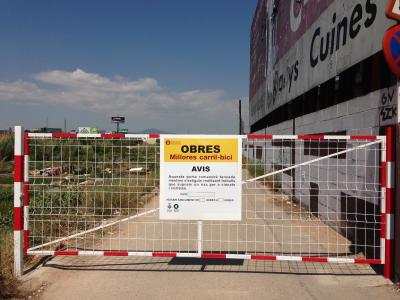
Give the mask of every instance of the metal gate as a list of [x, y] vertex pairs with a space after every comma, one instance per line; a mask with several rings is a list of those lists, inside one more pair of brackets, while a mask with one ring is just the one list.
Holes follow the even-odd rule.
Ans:
[[389, 274], [393, 220], [392, 214], [393, 158], [385, 136], [283, 136], [261, 135], [237, 136], [242, 144], [242, 221], [163, 221], [159, 219], [160, 135], [102, 134], [44, 134], [26, 133], [22, 143], [22, 128], [16, 127], [15, 223], [15, 252], [17, 256], [23, 251], [28, 255], [69, 255], [185, 257], [344, 263], [385, 264], [385, 276]]

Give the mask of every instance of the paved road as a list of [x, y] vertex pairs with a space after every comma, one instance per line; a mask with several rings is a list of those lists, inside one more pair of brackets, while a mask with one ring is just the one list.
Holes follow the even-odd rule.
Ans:
[[[341, 265], [316, 263], [225, 260], [211, 260], [175, 258], [127, 257], [57, 257], [46, 261], [42, 266], [24, 276], [25, 288], [33, 290], [47, 283], [39, 295], [41, 299], [219, 299], [350, 299], [396, 299], [400, 297], [369, 265]], [[274, 195], [256, 184], [250, 192], [251, 186], [244, 189], [244, 202], [243, 217], [244, 221], [234, 226], [216, 222], [204, 227], [204, 250], [236, 251], [270, 253], [305, 254], [309, 252], [330, 255], [337, 253], [346, 253], [348, 249], [348, 242], [320, 221], [303, 214], [300, 208], [289, 205], [282, 195]], [[173, 251], [179, 249], [189, 251], [196, 250], [197, 225], [183, 222], [171, 222], [163, 224], [159, 222], [157, 212], [108, 230], [101, 240], [95, 241], [93, 235], [80, 242], [80, 246], [106, 250]], [[154, 198], [149, 200], [143, 210], [149, 210], [157, 206], [158, 200]], [[282, 222], [287, 225], [281, 228]]]

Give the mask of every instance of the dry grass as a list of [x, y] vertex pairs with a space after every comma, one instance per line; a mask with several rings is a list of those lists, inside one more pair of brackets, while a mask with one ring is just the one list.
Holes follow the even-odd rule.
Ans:
[[[243, 168], [246, 168], [250, 174], [252, 178], [254, 178], [265, 175], [265, 174], [273, 172], [278, 170], [272, 166], [268, 169], [266, 168], [264, 163], [260, 161], [254, 161], [250, 159], [243, 157]], [[276, 192], [282, 192], [282, 176], [281, 173], [270, 176], [258, 180], [256, 181]]]
[[14, 276], [13, 271], [14, 267], [13, 238], [12, 222], [13, 216], [13, 190], [6, 184], [13, 183], [12, 176], [5, 176], [5, 174], [12, 174], [13, 170], [13, 136], [10, 134], [0, 135], [0, 184], [3, 184], [0, 188], [0, 299], [17, 298], [23, 297], [19, 291], [18, 292], [19, 283], [18, 279]]
[[0, 231], [0, 299], [16, 298], [21, 296], [18, 291], [19, 281], [14, 277], [13, 272], [13, 231]]
[[3, 134], [5, 135], [0, 135], [0, 154], [1, 162], [10, 161], [13, 159], [14, 150], [13, 145], [13, 136], [9, 134]]
[[[43, 186], [34, 186], [31, 190], [30, 215], [31, 233], [32, 240], [30, 246], [32, 247], [52, 241], [58, 237], [64, 237], [99, 226], [109, 219], [122, 218], [135, 215], [147, 203], [149, 195], [153, 195], [158, 190], [159, 182], [152, 173], [145, 178], [141, 177], [133, 178], [108, 179], [102, 180], [95, 184], [86, 186], [72, 185], [59, 186], [55, 187]], [[64, 243], [57, 243], [50, 246], [47, 250], [63, 249]]]

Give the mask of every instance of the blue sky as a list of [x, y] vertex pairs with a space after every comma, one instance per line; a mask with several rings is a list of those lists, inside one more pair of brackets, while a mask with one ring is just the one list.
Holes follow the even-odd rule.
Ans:
[[47, 116], [51, 127], [62, 127], [64, 117], [68, 120], [70, 130], [78, 126], [95, 126], [111, 130], [109, 118], [113, 113], [127, 115], [127, 126], [131, 130], [141, 130], [147, 128], [159, 128], [174, 132], [209, 133], [235, 133], [237, 126], [237, 98], [247, 98], [249, 81], [249, 43], [250, 27], [257, 0], [212, 0], [192, 1], [187, 0], [75, 1], [33, 1], [1, 0], [0, 5], [0, 36], [1, 40], [0, 63], [0, 128], [18, 124], [28, 127], [44, 126]]

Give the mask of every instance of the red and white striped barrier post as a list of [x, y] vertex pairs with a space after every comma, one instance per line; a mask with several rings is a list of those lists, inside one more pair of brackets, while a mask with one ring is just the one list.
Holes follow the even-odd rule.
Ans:
[[23, 260], [24, 256], [23, 249], [23, 204], [21, 200], [23, 196], [24, 170], [24, 152], [23, 133], [23, 129], [20, 125], [15, 127], [14, 152], [14, 269], [15, 275], [19, 277], [23, 274]]
[[394, 259], [393, 255], [394, 241], [394, 210], [395, 188], [395, 161], [394, 140], [393, 127], [388, 127], [386, 133], [386, 169], [385, 192], [386, 196], [385, 215], [386, 216], [385, 221], [386, 234], [385, 239], [385, 255], [384, 278], [391, 279], [393, 275]]
[[27, 251], [29, 247], [29, 230], [28, 226], [29, 222], [29, 171], [29, 139], [28, 133], [25, 133], [24, 136], [24, 184], [23, 189], [24, 193], [23, 196], [24, 218], [24, 242], [23, 244], [24, 254], [27, 254]]

